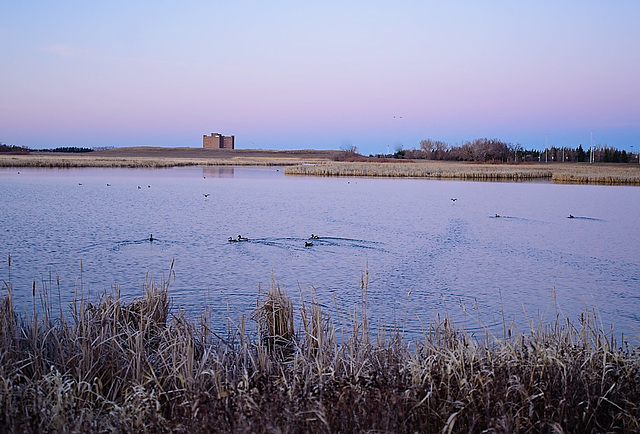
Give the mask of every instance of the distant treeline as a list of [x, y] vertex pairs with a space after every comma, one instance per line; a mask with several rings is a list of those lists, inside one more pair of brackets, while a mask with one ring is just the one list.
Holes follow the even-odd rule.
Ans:
[[44, 149], [36, 150], [36, 152], [46, 152], [67, 153], [83, 153], [92, 152], [95, 150], [91, 148], [77, 147], [56, 147], [58, 148], [50, 149]]
[[0, 142], [0, 153], [21, 154], [26, 154], [30, 151], [28, 149], [23, 147], [12, 145], [7, 145], [3, 143]]
[[4, 143], [0, 142], [0, 153], [25, 154], [32, 152], [45, 152], [68, 153], [83, 153], [92, 152], [95, 150], [92, 148], [76, 147], [59, 147], [52, 149], [31, 149], [27, 147], [12, 145], [8, 145]]
[[464, 141], [456, 146], [442, 141], [427, 139], [420, 141], [420, 149], [400, 149], [391, 155], [376, 155], [380, 157], [390, 157], [400, 159], [416, 159], [487, 162], [514, 162], [533, 161], [556, 162], [600, 162], [629, 163], [636, 157], [624, 150], [619, 150], [606, 145], [594, 147], [593, 151], [583, 149], [582, 144], [575, 148], [554, 146], [542, 151], [533, 149], [529, 150], [525, 149], [519, 144], [510, 143], [495, 139], [482, 138], [471, 141]]

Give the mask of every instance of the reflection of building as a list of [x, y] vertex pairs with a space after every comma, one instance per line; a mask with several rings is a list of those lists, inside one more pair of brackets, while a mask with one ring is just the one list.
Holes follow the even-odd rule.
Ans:
[[218, 133], [211, 133], [211, 136], [203, 135], [203, 148], [222, 149], [234, 149], [235, 145], [235, 136], [224, 136]]
[[203, 177], [206, 178], [208, 177], [213, 178], [234, 178], [234, 167], [226, 166], [205, 166], [202, 170]]

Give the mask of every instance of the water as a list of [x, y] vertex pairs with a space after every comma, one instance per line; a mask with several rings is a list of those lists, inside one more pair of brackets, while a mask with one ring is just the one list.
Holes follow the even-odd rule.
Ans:
[[[459, 325], [471, 331], [502, 330], [503, 317], [525, 329], [528, 320], [552, 320], [559, 313], [575, 320], [585, 308], [595, 309], [604, 326], [614, 323], [616, 332], [640, 344], [640, 187], [554, 185], [547, 183], [497, 183], [400, 179], [286, 177], [280, 168], [191, 167], [164, 169], [0, 169], [0, 250], [4, 263], [0, 268], [0, 279], [10, 283], [20, 309], [30, 309], [33, 281], [38, 289], [47, 288], [66, 305], [79, 289], [93, 296], [118, 285], [127, 299], [140, 295], [148, 272], [155, 279], [167, 278], [172, 260], [175, 264], [170, 286], [174, 307], [183, 307], [195, 315], [207, 305], [222, 324], [228, 316], [235, 321], [255, 307], [259, 287], [266, 291], [274, 280], [295, 299], [317, 297], [327, 309], [361, 306], [361, 277], [368, 271], [369, 314], [373, 325], [401, 324], [411, 336], [417, 336], [436, 316], [447, 314]], [[250, 241], [229, 243], [228, 237], [247, 236]], [[319, 240], [308, 240], [312, 233], [320, 235]], [[313, 247], [305, 247], [305, 241], [313, 241]]]

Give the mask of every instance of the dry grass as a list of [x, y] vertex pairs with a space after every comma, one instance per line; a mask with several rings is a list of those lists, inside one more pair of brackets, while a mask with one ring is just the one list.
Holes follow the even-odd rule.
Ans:
[[627, 185], [640, 185], [640, 165], [618, 164], [605, 164], [591, 165], [579, 163], [531, 164], [512, 165], [508, 164], [486, 164], [455, 162], [423, 161], [411, 161], [409, 162], [334, 162], [321, 164], [292, 166], [285, 169], [285, 174], [292, 175], [323, 176], [346, 176], [397, 177], [448, 179], [488, 181], [522, 181], [539, 179], [565, 183], [583, 183]]
[[318, 163], [332, 159], [337, 151], [314, 151], [310, 150], [288, 151], [244, 150], [214, 150], [198, 148], [173, 148], [138, 147], [134, 148], [118, 148], [88, 153], [65, 154], [57, 153], [34, 153], [27, 155], [0, 155], [0, 167], [98, 167], [159, 168], [200, 165], [198, 166], [215, 165], [287, 166], [289, 165]]
[[58, 154], [0, 155], [0, 167], [90, 167], [163, 168], [181, 166], [227, 165], [232, 166], [289, 166], [284, 170], [287, 175], [333, 176], [407, 177], [488, 181], [510, 181], [549, 180], [560, 183], [623, 185], [640, 185], [640, 165], [620, 164], [553, 163], [549, 164], [528, 163], [522, 164], [489, 164], [416, 160], [379, 160], [361, 161], [363, 156], [351, 161], [332, 161], [341, 155], [341, 151], [322, 151], [308, 150], [286, 151], [251, 150], [211, 150], [199, 148], [168, 148], [138, 147], [134, 148], [118, 148], [81, 154]]
[[590, 166], [586, 165], [572, 165], [562, 170], [554, 171], [552, 179], [555, 183], [590, 184], [613, 185], [640, 185], [640, 164], [599, 164]]
[[[170, 311], [167, 284], [148, 281], [142, 298], [126, 304], [115, 289], [92, 305], [80, 296], [67, 314], [34, 309], [31, 319], [18, 316], [12, 304], [10, 284], [6, 284], [7, 295], [0, 302], [0, 431], [5, 432], [480, 432], [640, 432], [640, 361], [637, 351], [619, 347], [613, 338], [597, 326], [596, 315], [585, 313], [575, 324], [563, 319], [520, 333], [505, 324], [505, 337], [499, 338], [487, 333], [479, 338], [456, 329], [447, 319], [434, 321], [416, 342], [407, 342], [400, 331], [372, 334], [367, 321], [366, 276], [362, 280], [363, 305], [337, 314], [340, 320], [332, 320], [317, 302], [301, 300], [298, 317], [290, 299], [276, 284], [259, 302], [255, 315], [259, 332], [255, 340], [242, 321], [222, 336], [214, 331], [208, 314], [193, 322], [183, 311]], [[34, 302], [42, 298], [34, 288]]]

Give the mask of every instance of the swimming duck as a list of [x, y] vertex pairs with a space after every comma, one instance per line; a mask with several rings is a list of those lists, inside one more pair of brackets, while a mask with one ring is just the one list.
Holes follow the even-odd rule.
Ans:
[[315, 235], [312, 233], [311, 235], [311, 239], [319, 239], [319, 236]]
[[248, 241], [248, 238], [244, 237], [243, 237], [240, 235], [238, 235], [238, 241]]
[[305, 247], [309, 247], [313, 246], [313, 243], [311, 242], [305, 241]]
[[239, 241], [233, 238], [234, 237], [229, 237], [228, 241], [231, 242], [237, 242]]
[[499, 214], [495, 214], [495, 218], [500, 218], [500, 215]]
[[571, 214], [569, 214], [568, 218], [574, 219], [573, 218], [575, 217]]
[[152, 235], [153, 234], [150, 234], [149, 241], [149, 242], [153, 242], [155, 240]]

